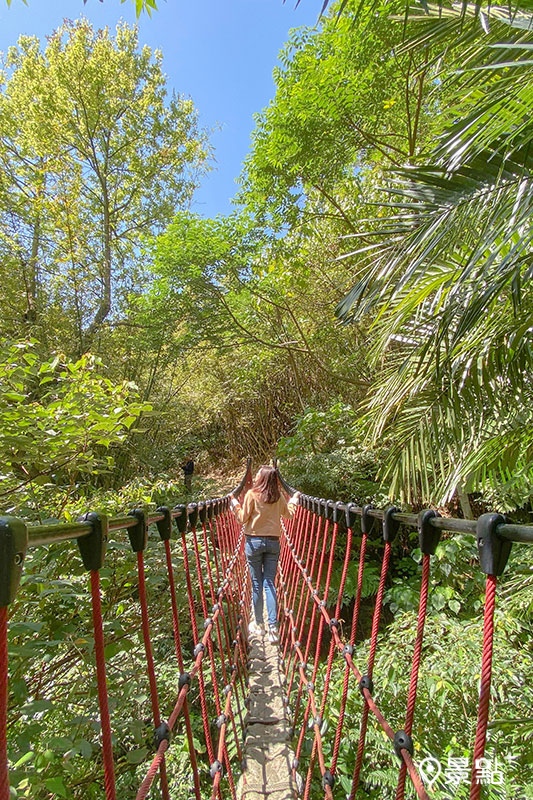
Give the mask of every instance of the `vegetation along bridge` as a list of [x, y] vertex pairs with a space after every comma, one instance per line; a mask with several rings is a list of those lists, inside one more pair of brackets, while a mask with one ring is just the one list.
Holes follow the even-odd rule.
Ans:
[[[126, 531], [136, 559], [136, 587], [147, 674], [131, 676], [139, 685], [148, 682], [154, 738], [152, 755], [138, 789], [137, 800], [153, 795], [169, 799], [168, 760], [174, 739], [188, 742], [190, 784], [180, 797], [288, 800], [295, 795], [354, 798], [365, 772], [364, 757], [369, 720], [373, 720], [390, 742], [391, 758], [398, 760], [396, 799], [401, 800], [410, 784], [420, 799], [430, 797], [432, 778], [416, 765], [430, 754], [423, 743], [424, 720], [414, 729], [419, 671], [424, 669], [422, 656], [431, 560], [443, 532], [468, 534], [476, 538], [479, 562], [475, 567], [487, 575], [483, 619], [479, 618], [480, 652], [471, 656], [481, 661], [480, 682], [473, 760], [469, 766], [470, 800], [477, 800], [485, 790], [479, 772], [484, 754], [489, 718], [496, 583], [508, 560], [513, 542], [533, 544], [533, 527], [512, 524], [498, 513], [487, 513], [475, 521], [441, 517], [431, 509], [415, 515], [390, 507], [383, 510], [303, 496], [294, 519], [283, 529], [278, 581], [280, 624], [279, 651], [259, 652], [259, 642], [250, 643], [247, 631], [250, 611], [250, 584], [244, 553], [244, 534], [229, 510], [230, 495], [194, 504], [159, 508], [153, 513], [138, 508], [115, 518], [91, 511], [76, 523], [28, 526], [14, 517], [2, 517], [0, 523], [0, 800], [10, 798], [7, 742], [8, 682], [8, 607], [26, 591], [20, 583], [28, 548], [76, 539], [83, 564], [89, 574], [94, 642], [94, 679], [98, 687], [101, 734], [101, 766], [106, 800], [117, 798], [112, 732], [119, 721], [112, 719], [106, 681], [106, 656], [101, 605], [100, 569], [104, 568], [107, 542], [119, 531]], [[398, 697], [401, 730], [392, 726], [379, 708], [380, 675], [375, 673], [379, 628], [392, 544], [401, 526], [417, 529], [422, 560], [417, 626], [407, 698]], [[168, 603], [172, 610], [176, 665], [173, 695], [162, 693], [151, 635], [144, 560], [150, 526], [156, 526], [166, 560]], [[368, 663], [356, 664], [353, 658], [368, 544], [382, 539], [382, 563], [372, 619]], [[355, 767], [348, 786], [337, 779], [348, 697], [356, 686], [360, 691], [361, 718]], [[354, 562], [358, 563], [356, 596], [350, 619], [341, 621], [341, 604], [347, 576]], [[191, 718], [191, 697], [199, 704], [205, 747], [197, 747]], [[334, 550], [340, 536], [346, 544], [341, 576], [332, 575]], [[344, 660], [343, 679], [333, 696], [331, 680], [333, 659]], [[189, 608], [177, 609], [175, 583], [177, 579], [185, 581]], [[243, 495], [251, 481], [250, 463], [242, 481], [232, 494]], [[336, 708], [335, 724], [328, 727], [330, 705]], [[174, 574], [178, 559], [184, 574]], [[269, 758], [277, 765], [274, 771], [268, 769]], [[282, 479], [286, 491], [294, 490]]]

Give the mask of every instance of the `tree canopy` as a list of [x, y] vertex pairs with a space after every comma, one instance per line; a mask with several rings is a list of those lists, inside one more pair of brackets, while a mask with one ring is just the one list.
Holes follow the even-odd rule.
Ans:
[[37, 39], [24, 37], [7, 54], [4, 70], [4, 90], [0, 98], [0, 158], [3, 176], [0, 205], [4, 226], [2, 247], [13, 268], [9, 303], [13, 313], [51, 334], [60, 309], [69, 309], [69, 341], [78, 340], [78, 354], [88, 349], [104, 323], [127, 304], [128, 294], [135, 290], [144, 275], [138, 252], [145, 237], [166, 225], [180, 206], [186, 208], [207, 154], [204, 134], [198, 130], [193, 101], [179, 96], [168, 98], [161, 66], [161, 55], [145, 47], [139, 51], [137, 32], [121, 24], [113, 38], [107, 29], [95, 33], [85, 20], [64, 24], [49, 40], [43, 52]]

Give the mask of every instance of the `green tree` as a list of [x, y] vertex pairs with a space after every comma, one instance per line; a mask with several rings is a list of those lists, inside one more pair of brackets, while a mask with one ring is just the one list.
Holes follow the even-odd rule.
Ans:
[[472, 7], [419, 14], [415, 23], [423, 29], [403, 45], [406, 51], [417, 51], [429, 44], [448, 57], [437, 77], [445, 85], [453, 102], [453, 124], [445, 126], [437, 145], [423, 165], [390, 174], [389, 202], [381, 221], [366, 233], [377, 241], [370, 260], [360, 249], [357, 255], [361, 277], [340, 307], [341, 316], [355, 321], [370, 320], [375, 363], [384, 365], [368, 404], [371, 437], [395, 436], [386, 468], [394, 490], [411, 499], [422, 496], [425, 502], [449, 499], [456, 489], [478, 490], [504, 510], [528, 501], [533, 483], [531, 392], [531, 322], [533, 311], [531, 289], [531, 241], [533, 106], [532, 75], [533, 17], [518, 5], [507, 10]]
[[67, 311], [78, 353], [88, 349], [113, 310], [119, 310], [142, 280], [143, 268], [139, 249], [144, 237], [166, 225], [177, 208], [187, 205], [206, 157], [205, 137], [197, 128], [197, 115], [191, 100], [177, 96], [167, 99], [160, 52], [153, 54], [147, 46], [139, 50], [136, 30], [119, 24], [114, 38], [107, 29], [95, 32], [86, 20], [66, 24], [51, 36], [43, 53], [36, 38], [24, 37], [7, 55], [0, 106], [0, 158], [4, 171], [2, 207], [7, 233], [3, 241], [12, 263], [18, 261], [25, 299], [15, 285], [14, 307], [23, 299], [26, 318], [35, 321], [47, 302], [55, 313]]
[[365, 175], [373, 169], [401, 164], [415, 160], [430, 134], [433, 120], [428, 106], [431, 83], [430, 51], [421, 49], [405, 53], [398, 49], [401, 39], [401, 26], [391, 23], [390, 17], [403, 9], [402, 2], [388, 2], [376, 8], [373, 2], [361, 3], [351, 0], [339, 18], [335, 9], [321, 20], [319, 29], [295, 29], [280, 56], [281, 65], [275, 68], [276, 96], [265, 110], [257, 115], [252, 152], [245, 162], [239, 199], [262, 221], [277, 228], [321, 216], [338, 221], [340, 232], [356, 232], [361, 197], [365, 191]]
[[102, 375], [103, 365], [96, 357], [88, 355], [73, 363], [60, 353], [50, 360], [42, 359], [42, 348], [36, 340], [3, 343], [0, 353], [0, 453], [3, 469], [0, 502], [4, 508], [9, 507], [10, 512], [31, 518], [52, 513], [58, 516], [67, 504], [75, 501], [94, 483], [95, 477], [111, 470], [114, 464], [113, 449], [122, 443], [141, 412], [149, 410], [149, 406], [140, 402], [136, 386], [127, 383], [115, 384]]

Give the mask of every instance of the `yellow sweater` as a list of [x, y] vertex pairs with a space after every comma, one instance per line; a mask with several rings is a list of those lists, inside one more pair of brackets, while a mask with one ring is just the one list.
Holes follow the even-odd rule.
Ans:
[[292, 503], [288, 504], [283, 494], [275, 503], [268, 504], [261, 500], [260, 496], [251, 489], [246, 493], [243, 506], [238, 505], [233, 508], [237, 520], [245, 525], [245, 535], [256, 536], [280, 537], [281, 533], [280, 516], [288, 519], [294, 516], [296, 506]]

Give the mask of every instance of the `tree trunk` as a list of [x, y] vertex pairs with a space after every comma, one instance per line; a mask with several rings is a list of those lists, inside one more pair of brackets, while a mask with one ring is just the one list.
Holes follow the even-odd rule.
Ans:
[[473, 514], [468, 494], [464, 490], [464, 486], [457, 487], [457, 493], [463, 515], [465, 519], [473, 519]]
[[86, 350], [90, 349], [92, 343], [97, 332], [111, 311], [111, 287], [112, 265], [111, 242], [111, 230], [109, 206], [109, 199], [107, 191], [107, 187], [104, 183], [103, 190], [103, 214], [104, 236], [104, 259], [102, 280], [103, 284], [101, 300], [97, 311], [85, 334], [85, 340], [84, 345]]
[[23, 262], [23, 269], [26, 293], [26, 310], [24, 314], [24, 319], [26, 323], [33, 324], [37, 322], [37, 307], [38, 277], [38, 257], [40, 242], [40, 217], [37, 216], [34, 223], [32, 238], [32, 245], [30, 257], [27, 262]]

